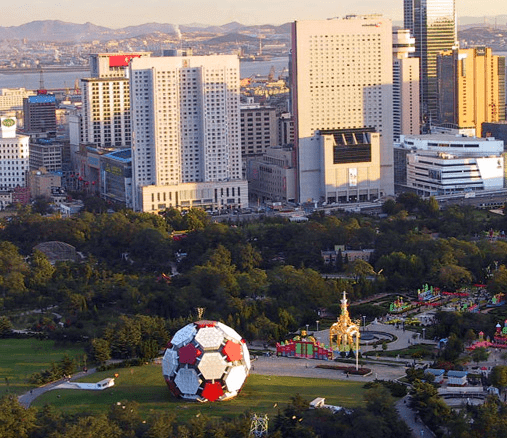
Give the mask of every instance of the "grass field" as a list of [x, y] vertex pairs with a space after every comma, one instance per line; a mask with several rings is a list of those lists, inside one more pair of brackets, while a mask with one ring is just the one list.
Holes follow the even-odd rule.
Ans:
[[0, 340], [0, 397], [7, 392], [18, 394], [24, 393], [35, 386], [28, 383], [28, 377], [33, 373], [49, 368], [52, 362], [58, 362], [66, 353], [71, 357], [81, 358], [84, 352], [81, 347], [55, 347], [54, 341], [44, 340], [38, 340], [33, 339], [4, 339]]
[[240, 395], [234, 399], [223, 403], [198, 403], [181, 401], [172, 397], [161, 375], [161, 367], [157, 365], [148, 366], [102, 372], [88, 376], [80, 381], [97, 382], [104, 378], [113, 376], [115, 372], [119, 373], [114, 387], [103, 391], [57, 390], [49, 392], [38, 398], [33, 405], [39, 407], [50, 403], [67, 412], [105, 412], [110, 405], [124, 400], [135, 401], [141, 404], [140, 413], [145, 416], [162, 409], [174, 411], [179, 419], [186, 420], [202, 412], [212, 417], [235, 416], [248, 410], [273, 416], [290, 401], [291, 397], [297, 393], [310, 401], [317, 397], [325, 397], [328, 404], [334, 404], [347, 407], [363, 406], [363, 384], [350, 381], [255, 375], [249, 377]]

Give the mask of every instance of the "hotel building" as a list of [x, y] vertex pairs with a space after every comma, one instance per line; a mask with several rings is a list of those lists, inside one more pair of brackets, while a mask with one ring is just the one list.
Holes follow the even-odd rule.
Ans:
[[392, 26], [390, 20], [374, 15], [370, 16], [351, 16], [321, 21], [295, 21], [292, 26], [292, 98], [295, 123], [295, 146], [297, 161], [297, 198], [299, 202], [320, 201], [329, 203], [372, 200], [394, 192], [393, 175], [393, 101]]

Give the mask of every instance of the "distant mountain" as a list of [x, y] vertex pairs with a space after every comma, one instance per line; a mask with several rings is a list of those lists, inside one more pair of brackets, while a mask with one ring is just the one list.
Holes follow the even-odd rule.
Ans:
[[252, 34], [268, 30], [275, 34], [284, 34], [290, 32], [290, 22], [279, 26], [267, 25], [246, 26], [234, 21], [221, 26], [207, 26], [197, 23], [193, 23], [189, 25], [177, 25], [165, 23], [148, 23], [136, 26], [131, 26], [120, 29], [111, 29], [95, 25], [91, 23], [78, 24], [55, 20], [46, 20], [44, 21], [35, 21], [18, 26], [6, 27], [0, 27], [0, 40], [19, 39], [46, 41], [71, 42], [85, 42], [94, 40], [105, 41], [116, 39], [132, 38], [157, 33], [173, 35], [178, 33], [199, 32], [222, 35], [247, 33]]
[[228, 43], [234, 42], [241, 43], [254, 43], [258, 44], [258, 39], [247, 35], [236, 33], [230, 33], [224, 35], [218, 36], [205, 41], [202, 43], [209, 45]]
[[23, 39], [45, 41], [78, 41], [98, 39], [109, 39], [114, 37], [114, 30], [94, 25], [90, 23], [80, 24], [76, 24], [55, 20], [46, 20], [42, 21], [36, 21], [18, 26], [6, 27], [0, 27], [0, 39]]
[[462, 17], [458, 17], [458, 22], [460, 26], [469, 26], [486, 25], [493, 26], [496, 20], [497, 25], [503, 27], [507, 26], [507, 15], [497, 15], [499, 16], [476, 17], [467, 17], [469, 16]]

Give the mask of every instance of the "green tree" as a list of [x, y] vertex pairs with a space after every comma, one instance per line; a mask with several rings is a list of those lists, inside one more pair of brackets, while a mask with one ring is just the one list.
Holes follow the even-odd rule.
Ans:
[[110, 421], [106, 415], [97, 415], [95, 416], [88, 416], [78, 417], [76, 422], [67, 426], [65, 431], [61, 434], [61, 438], [98, 438], [96, 437], [105, 438], [120, 438], [124, 436], [119, 426], [115, 423]]
[[507, 366], [503, 365], [499, 365], [492, 368], [490, 376], [490, 380], [493, 386], [498, 387], [501, 393], [507, 385]]
[[91, 341], [91, 347], [92, 349], [91, 353], [94, 361], [99, 362], [97, 363], [103, 364], [111, 358], [111, 348], [109, 343], [107, 340], [100, 338], [96, 338]]
[[5, 438], [28, 438], [32, 432], [36, 429], [35, 416], [36, 411], [32, 408], [26, 409], [20, 405], [16, 397], [11, 395], [0, 398], [0, 437]]
[[9, 242], [0, 242], [0, 290], [2, 293], [4, 298], [9, 294], [17, 295], [27, 290], [24, 283], [26, 273], [28, 270], [25, 262], [21, 255], [20, 255], [16, 246]]
[[364, 278], [370, 275], [374, 275], [375, 272], [371, 264], [361, 259], [357, 259], [347, 265], [347, 272], [353, 275], [357, 281], [362, 278]]
[[480, 361], [481, 362], [488, 360], [489, 354], [488, 350], [484, 347], [477, 347], [479, 348], [475, 348], [471, 354], [471, 356], [473, 360], [477, 365]]
[[472, 280], [472, 276], [469, 271], [465, 268], [454, 264], [450, 264], [441, 267], [438, 275], [438, 280], [441, 286], [442, 287], [449, 290], [454, 291], [465, 285], [471, 284]]
[[7, 336], [12, 333], [13, 326], [10, 320], [7, 316], [0, 316], [0, 338], [6, 337]]
[[56, 269], [50, 262], [45, 254], [40, 251], [35, 249], [32, 255], [30, 265], [30, 272], [28, 278], [28, 284], [31, 289], [39, 291], [43, 290], [48, 284], [56, 270]]

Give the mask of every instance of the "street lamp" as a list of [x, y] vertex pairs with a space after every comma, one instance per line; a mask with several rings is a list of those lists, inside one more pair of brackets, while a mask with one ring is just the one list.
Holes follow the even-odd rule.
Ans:
[[306, 324], [306, 330], [308, 336], [309, 324]]
[[363, 322], [363, 331], [364, 333], [366, 326], [365, 328], [365, 324], [366, 316], [364, 315], [362, 316]]
[[317, 320], [316, 321], [316, 330], [318, 333], [319, 329], [319, 322], [321, 321]]
[[423, 335], [422, 336], [424, 341], [425, 337], [425, 330], [427, 329], [423, 328], [422, 327], [422, 331]]

